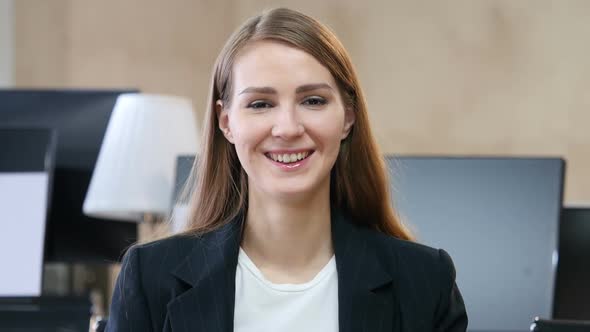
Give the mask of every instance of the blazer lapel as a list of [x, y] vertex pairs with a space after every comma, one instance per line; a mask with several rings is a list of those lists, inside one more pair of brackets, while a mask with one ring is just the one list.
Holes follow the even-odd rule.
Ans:
[[[332, 222], [332, 233], [338, 276], [339, 324], [341, 332], [363, 331], [372, 332], [389, 332], [398, 330], [399, 314], [397, 302], [394, 298], [394, 281], [391, 275], [383, 268], [383, 263], [379, 261], [380, 256], [377, 249], [370, 240], [376, 236], [372, 231], [352, 224], [350, 220], [343, 215], [335, 213]], [[394, 262], [385, 262], [389, 265]]]
[[168, 324], [171, 330], [188, 332], [209, 331], [233, 332], [234, 305], [235, 299], [235, 275], [243, 220], [240, 216], [218, 230], [207, 234], [195, 242], [195, 246], [187, 257], [172, 273], [188, 289], [168, 303]]

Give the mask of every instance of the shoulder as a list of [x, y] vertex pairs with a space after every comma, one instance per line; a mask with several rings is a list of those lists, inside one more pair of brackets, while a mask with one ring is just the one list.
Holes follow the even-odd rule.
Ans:
[[383, 234], [371, 230], [370, 240], [376, 247], [376, 255], [381, 257], [383, 265], [387, 266], [389, 272], [394, 278], [398, 295], [403, 303], [401, 310], [409, 320], [425, 323], [423, 317], [433, 317], [436, 331], [465, 331], [467, 324], [467, 316], [463, 300], [455, 281], [456, 273], [452, 259], [444, 249], [437, 249], [414, 242], [402, 240]]
[[[123, 258], [120, 272], [113, 290], [108, 330], [134, 331], [161, 330], [161, 324], [165, 321], [166, 306], [172, 299], [186, 290], [186, 285], [176, 279], [173, 273], [184, 262], [201, 239], [195, 236], [181, 235], [177, 235], [147, 243], [134, 245], [128, 250]], [[157, 324], [153, 327], [150, 323]]]
[[176, 235], [147, 243], [133, 245], [126, 253], [123, 258], [118, 278], [121, 285], [128, 285], [135, 284], [135, 287], [145, 293], [148, 298], [157, 293], [160, 288], [165, 289], [174, 288], [176, 284], [173, 273], [186, 259], [195, 246], [200, 240], [197, 236]]
[[172, 257], [186, 253], [186, 251], [194, 246], [195, 241], [199, 241], [197, 236], [181, 235], [175, 235], [145, 243], [136, 244], [131, 247], [128, 254], [134, 253], [143, 257], [147, 257], [156, 256], [160, 257], [165, 256], [172, 256]]
[[146, 243], [136, 244], [129, 248], [123, 259], [123, 267], [132, 266], [143, 272], [147, 270], [168, 271], [180, 263], [192, 249], [199, 240], [198, 236], [180, 235], [175, 235], [169, 237]]
[[[129, 299], [141, 298], [150, 308], [160, 303], [166, 303], [170, 300], [172, 295], [184, 291], [181, 288], [183, 284], [178, 282], [173, 273], [186, 259], [200, 239], [194, 236], [177, 235], [147, 243], [133, 245], [128, 251], [123, 258], [115, 289], [115, 294], [120, 294], [120, 298], [113, 296], [113, 304], [117, 299], [123, 303], [126, 297], [128, 303], [134, 303]], [[158, 312], [164, 309], [159, 309]]]
[[390, 265], [395, 264], [395, 273], [400, 276], [402, 280], [406, 278], [415, 281], [420, 281], [431, 283], [437, 278], [437, 283], [444, 285], [449, 285], [454, 282], [456, 275], [454, 264], [449, 254], [443, 249], [439, 249], [415, 242], [400, 239], [375, 231], [369, 231], [370, 242], [375, 246], [376, 250], [382, 257], [382, 259]]

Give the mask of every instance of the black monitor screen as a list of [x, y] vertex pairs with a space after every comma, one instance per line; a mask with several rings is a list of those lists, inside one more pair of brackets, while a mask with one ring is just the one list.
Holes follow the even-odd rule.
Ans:
[[57, 131], [57, 142], [55, 169], [45, 246], [45, 262], [82, 262], [105, 263], [118, 260], [124, 249], [137, 239], [137, 224], [92, 218], [82, 214], [82, 206], [110, 116], [117, 98], [121, 93], [136, 92], [136, 90], [0, 90], [0, 125], [53, 128]]

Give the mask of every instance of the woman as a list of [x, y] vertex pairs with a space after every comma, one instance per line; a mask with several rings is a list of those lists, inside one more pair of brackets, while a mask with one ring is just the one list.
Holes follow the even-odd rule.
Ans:
[[230, 38], [215, 64], [208, 112], [206, 116], [204, 147], [197, 167], [188, 228], [185, 233], [129, 249], [115, 288], [107, 331], [385, 331], [466, 331], [467, 318], [462, 299], [455, 283], [455, 271], [450, 257], [444, 252], [413, 243], [411, 236], [396, 217], [390, 205], [385, 167], [369, 127], [365, 100], [349, 57], [333, 33], [312, 18], [288, 9], [275, 9], [250, 19]]

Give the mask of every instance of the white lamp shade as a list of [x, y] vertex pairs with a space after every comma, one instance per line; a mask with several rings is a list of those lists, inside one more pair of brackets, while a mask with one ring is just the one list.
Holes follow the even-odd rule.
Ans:
[[112, 113], [83, 206], [83, 210], [86, 215], [101, 218], [134, 221], [140, 221], [145, 213], [165, 216], [170, 210], [177, 155], [196, 154], [199, 146], [199, 136], [196, 116], [188, 99], [177, 97], [134, 93], [120, 95]]

